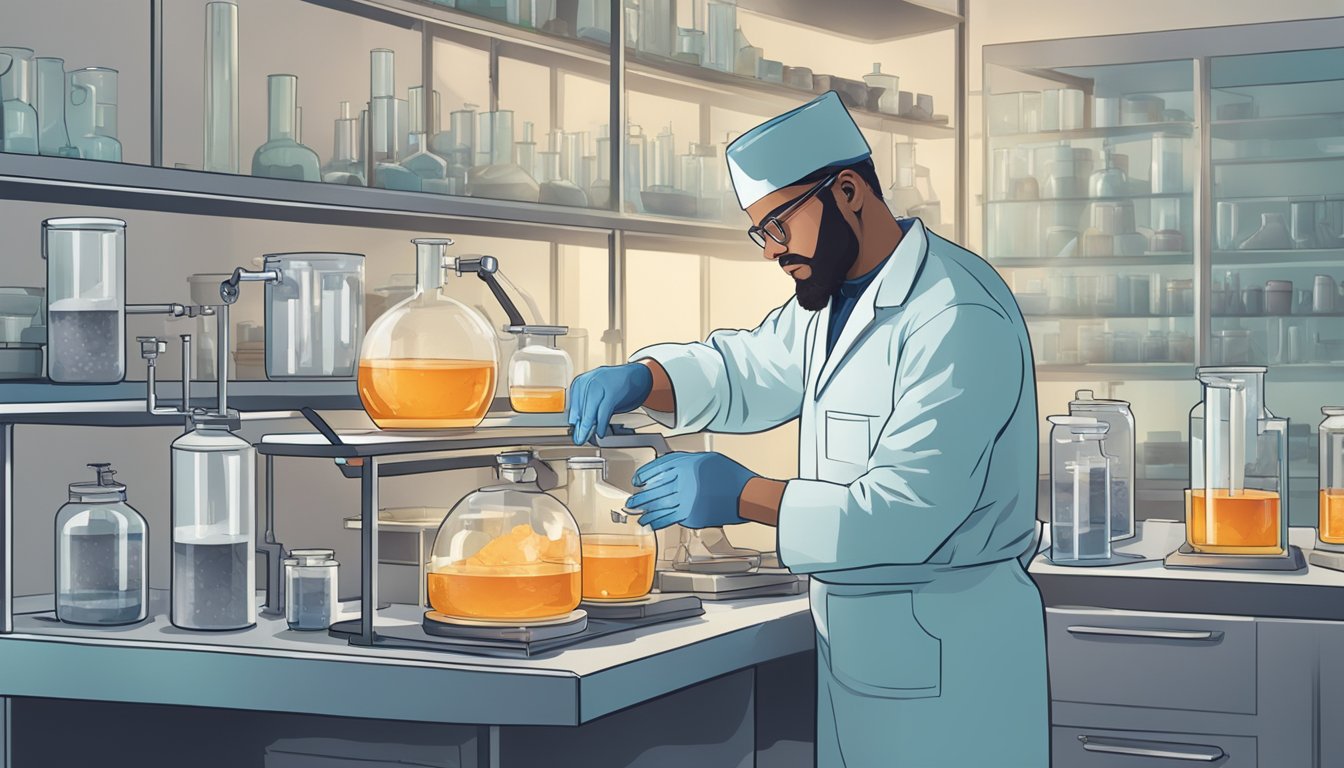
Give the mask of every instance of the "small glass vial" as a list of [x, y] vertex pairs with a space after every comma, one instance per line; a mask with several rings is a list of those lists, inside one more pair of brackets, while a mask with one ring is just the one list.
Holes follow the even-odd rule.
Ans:
[[127, 503], [126, 486], [113, 480], [115, 473], [107, 463], [91, 463], [98, 479], [69, 485], [69, 502], [61, 507], [56, 518], [56, 616], [61, 621], [74, 624], [117, 625], [139, 622], [147, 617], [147, 567], [146, 548], [147, 526], [143, 517]]
[[563, 412], [566, 407], [566, 390], [573, 377], [573, 364], [567, 352], [557, 347], [556, 339], [566, 334], [568, 329], [563, 326], [509, 326], [507, 330], [518, 338], [518, 347], [511, 357], [508, 368], [509, 397], [512, 408], [519, 413], [548, 413]]
[[285, 600], [287, 624], [290, 629], [302, 631], [316, 631], [328, 629], [335, 620], [337, 607], [338, 562], [334, 558], [333, 549], [296, 549], [284, 560], [285, 572]]
[[1050, 438], [1051, 474], [1051, 561], [1056, 564], [1071, 565], [1090, 560], [1105, 560], [1111, 557], [1110, 489], [1112, 461], [1103, 453], [1103, 446], [1109, 427], [1107, 423], [1094, 418], [1078, 416], [1049, 416], [1052, 427]]

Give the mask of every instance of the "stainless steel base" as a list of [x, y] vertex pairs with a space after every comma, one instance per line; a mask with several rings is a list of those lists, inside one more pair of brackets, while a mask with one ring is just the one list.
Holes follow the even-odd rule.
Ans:
[[582, 610], [575, 610], [568, 617], [532, 625], [515, 625], [465, 621], [448, 617], [433, 611], [426, 611], [422, 625], [426, 634], [444, 637], [480, 640], [503, 640], [527, 643], [564, 637], [584, 632], [588, 625], [588, 614]]
[[685, 613], [689, 615], [696, 615], [703, 612], [700, 599], [692, 594], [662, 594], [654, 593], [638, 600], [624, 601], [583, 601], [580, 606], [593, 619], [643, 619], [675, 613]]
[[806, 580], [788, 571], [776, 572], [731, 573], [723, 574], [674, 571], [659, 571], [654, 585], [663, 593], [694, 593], [703, 599], [716, 600], [753, 597], [794, 595], [803, 593], [806, 589]]
[[1196, 553], [1186, 544], [1182, 544], [1180, 548], [1166, 557], [1164, 563], [1167, 568], [1209, 568], [1227, 570], [1271, 571], [1290, 572], [1306, 569], [1306, 561], [1301, 550], [1295, 546], [1290, 546], [1288, 554], [1284, 556], [1260, 555], [1229, 555]]
[[1316, 566], [1338, 571], [1344, 571], [1344, 551], [1338, 551], [1319, 549], [1313, 549], [1308, 556], [1308, 561], [1312, 566]]

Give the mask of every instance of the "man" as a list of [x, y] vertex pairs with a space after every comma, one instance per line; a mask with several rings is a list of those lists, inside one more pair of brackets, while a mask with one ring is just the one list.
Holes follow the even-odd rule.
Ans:
[[642, 407], [675, 432], [758, 432], [800, 419], [799, 479], [765, 479], [719, 453], [672, 453], [639, 468], [629, 505], [655, 530], [674, 524], [696, 528], [754, 521], [777, 527], [779, 559], [793, 572], [808, 574], [818, 653], [817, 764], [823, 768], [1048, 766], [1048, 703], [1042, 602], [1020, 561], [1034, 544], [1037, 470], [1037, 423], [1032, 360], [1024, 322], [1009, 290], [984, 260], [928, 231], [915, 219], [896, 220], [884, 205], [867, 143], [834, 92], [751, 130], [728, 147], [727, 158], [737, 197], [753, 222], [749, 235], [795, 282], [796, 296], [750, 331], [716, 331], [703, 343], [657, 345], [635, 352], [629, 364], [586, 372], [572, 383], [569, 417], [578, 444], [606, 430], [612, 414]]

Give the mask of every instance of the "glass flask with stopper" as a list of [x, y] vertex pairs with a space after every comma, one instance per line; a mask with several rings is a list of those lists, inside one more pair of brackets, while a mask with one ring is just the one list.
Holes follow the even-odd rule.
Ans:
[[117, 219], [79, 217], [50, 219], [42, 222], [43, 255], [47, 263], [48, 337], [48, 374], [52, 381], [63, 383], [116, 383], [123, 379], [125, 371], [125, 222]]
[[74, 624], [114, 625], [134, 623], [146, 619], [148, 602], [147, 558], [146, 553], [147, 526], [143, 517], [127, 503], [127, 486], [114, 480], [115, 471], [106, 463], [87, 464], [96, 472], [96, 480], [69, 484], [69, 502], [61, 507], [56, 517], [56, 616], [61, 621]]
[[314, 151], [299, 142], [297, 131], [297, 77], [289, 74], [273, 74], [268, 76], [268, 141], [254, 152], [251, 175], [272, 178], [317, 182], [322, 180], [320, 160]]
[[1110, 471], [1110, 499], [1111, 541], [1125, 539], [1135, 535], [1134, 499], [1135, 474], [1135, 421], [1128, 402], [1120, 400], [1098, 399], [1091, 390], [1078, 390], [1070, 404], [1070, 415], [1092, 417], [1109, 425], [1101, 450], [1112, 460]]
[[614, 601], [634, 600], [644, 597], [652, 588], [657, 550], [656, 538], [652, 529], [639, 523], [638, 513], [633, 514], [623, 506], [629, 493], [606, 483], [606, 459], [599, 457], [576, 457], [568, 460], [567, 502], [581, 533], [583, 568], [583, 600]]
[[1060, 564], [1077, 564], [1082, 561], [1110, 559], [1111, 506], [1110, 483], [1113, 463], [1105, 453], [1103, 444], [1109, 430], [1108, 423], [1086, 416], [1051, 416], [1050, 450], [1051, 504], [1051, 561]]
[[469, 494], [452, 509], [437, 532], [427, 578], [427, 591], [433, 611], [428, 618], [438, 620], [517, 624], [553, 621], [568, 618], [580, 602], [582, 591], [582, 562], [580, 533], [574, 518], [564, 504], [538, 487], [530, 451], [500, 453], [496, 460], [501, 482]]
[[565, 335], [568, 329], [563, 326], [508, 326], [507, 331], [517, 337], [517, 348], [510, 357], [508, 369], [508, 389], [511, 406], [518, 413], [543, 413], [564, 412], [566, 405], [566, 390], [573, 377], [573, 364], [567, 352], [557, 347], [557, 338]]
[[365, 336], [359, 365], [358, 388], [362, 403], [376, 425], [384, 429], [415, 428], [473, 428], [479, 424], [489, 410], [495, 390], [498, 367], [498, 350], [489, 322], [478, 311], [448, 296], [444, 290], [445, 271], [458, 267], [445, 253], [452, 239], [413, 239], [416, 249], [416, 293], [379, 316]]

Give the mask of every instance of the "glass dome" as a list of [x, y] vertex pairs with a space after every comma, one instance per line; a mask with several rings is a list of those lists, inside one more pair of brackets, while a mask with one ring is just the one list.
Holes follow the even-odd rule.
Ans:
[[417, 281], [415, 294], [390, 308], [371, 325], [362, 345], [358, 382], [361, 401], [372, 420], [382, 429], [415, 428], [429, 429], [472, 428], [479, 424], [490, 408], [495, 389], [499, 359], [497, 345], [489, 323], [479, 312], [448, 296], [443, 290], [445, 269], [452, 267], [445, 253], [451, 239], [416, 239]]
[[564, 326], [509, 326], [508, 331], [517, 337], [517, 347], [510, 359], [508, 369], [508, 389], [511, 407], [518, 413], [546, 413], [563, 412], [566, 407], [566, 390], [574, 374], [573, 364], [567, 352], [557, 347], [556, 340], [568, 331]]
[[640, 599], [652, 589], [657, 546], [654, 530], [638, 523], [639, 518], [624, 508], [628, 493], [605, 482], [606, 460], [599, 457], [576, 457], [568, 460], [568, 503], [580, 529], [583, 561], [583, 596], [585, 600], [614, 601]]
[[567, 617], [578, 605], [582, 596], [580, 532], [570, 511], [559, 500], [539, 490], [535, 472], [529, 465], [531, 452], [521, 451], [501, 454], [496, 458], [502, 483], [480, 489], [461, 500], [446, 517], [436, 536], [426, 584], [432, 610], [449, 619], [516, 624], [521, 621], [545, 621]]

